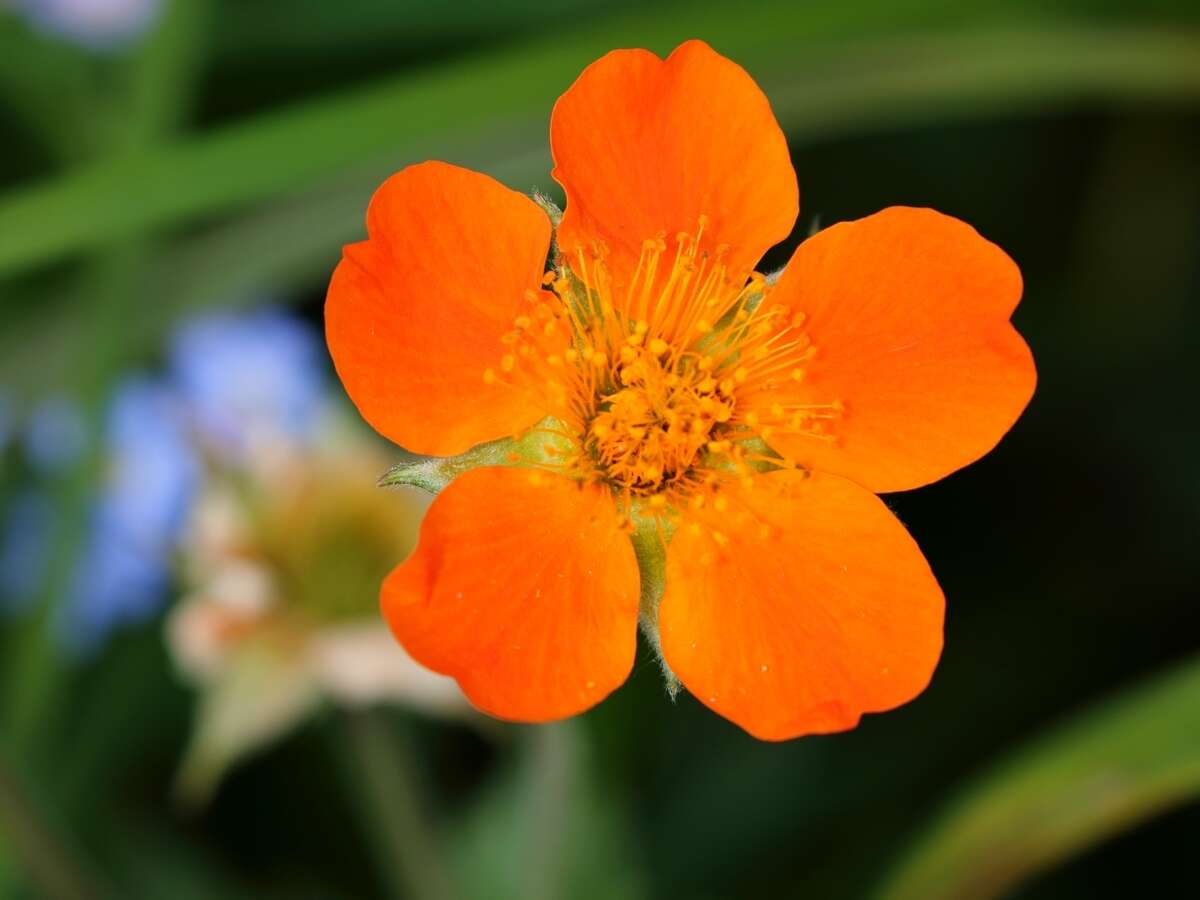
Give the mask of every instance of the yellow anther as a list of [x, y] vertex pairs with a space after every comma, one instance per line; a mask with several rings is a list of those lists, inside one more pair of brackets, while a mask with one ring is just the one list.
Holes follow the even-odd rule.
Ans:
[[718, 388], [721, 393], [727, 396], [732, 395], [735, 385], [733, 378], [725, 378], [718, 384]]
[[620, 351], [619, 355], [622, 362], [631, 363], [637, 359], [638, 355], [637, 350], [630, 346], [623, 346]]
[[728, 499], [722, 495], [718, 495], [714, 500], [713, 507], [718, 512], [723, 512], [727, 510], [728, 506]]
[[511, 372], [515, 368], [516, 362], [515, 356], [511, 354], [507, 354], [502, 357], [500, 365], [502, 370], [506, 372]]
[[493, 384], [498, 380], [494, 369], [488, 368], [483, 371], [483, 381], [487, 384]]
[[804, 370], [800, 367], [792, 368], [791, 375], [792, 380], [799, 382], [803, 380], [805, 376]]
[[591, 361], [594, 367], [598, 369], [602, 369], [607, 366], [608, 362], [607, 354], [601, 353], [594, 353], [591, 357]]
[[728, 453], [731, 448], [731, 442], [728, 440], [715, 440], [707, 442], [707, 448], [710, 452], [717, 453]]
[[744, 417], [744, 420], [747, 425], [753, 428], [758, 426], [760, 422], [760, 418], [757, 412], [752, 410], [747, 413]]
[[517, 317], [514, 321], [515, 327], [519, 329], [527, 329], [531, 326], [532, 320], [527, 316], [522, 315]]
[[563, 358], [556, 354], [547, 357], [546, 361], [548, 365], [555, 367], [559, 367], [563, 365]]
[[652, 508], [659, 509], [665, 508], [667, 504], [667, 497], [663, 494], [659, 493], [651, 496], [649, 504]]
[[712, 324], [703, 319], [696, 321], [695, 330], [703, 334], [710, 333], [713, 329]]
[[649, 346], [651, 353], [658, 357], [663, 356], [669, 349], [669, 344], [661, 338], [655, 338], [650, 341]]
[[729, 538], [722, 532], [714, 530], [711, 534], [714, 541], [721, 547], [727, 547], [729, 543]]
[[701, 371], [707, 372], [711, 370], [715, 363], [713, 357], [709, 356], [705, 356], [699, 361], [698, 366]]

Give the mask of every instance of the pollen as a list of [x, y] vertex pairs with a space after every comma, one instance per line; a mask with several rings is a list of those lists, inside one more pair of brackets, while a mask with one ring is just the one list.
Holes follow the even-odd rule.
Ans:
[[[716, 512], [726, 511], [728, 500], [717, 493], [722, 483], [751, 484], [760, 472], [797, 466], [794, 460], [772, 453], [747, 455], [744, 443], [796, 432], [829, 441], [843, 406], [836, 400], [798, 395], [778, 400], [778, 387], [791, 384], [798, 393], [815, 350], [802, 313], [767, 303], [770, 288], [762, 274], [730, 271], [725, 261], [728, 247], [706, 248], [703, 216], [694, 232], [646, 238], [634, 273], [620, 283], [609, 269], [609, 249], [599, 242], [564, 254], [542, 282], [547, 291], [530, 292], [498, 351], [498, 370], [487, 368], [483, 380], [522, 391], [540, 401], [554, 425], [543, 428], [557, 437], [539, 458], [524, 463], [609, 485], [628, 510], [636, 506], [657, 515], [704, 508], [708, 496]], [[758, 398], [769, 395], [773, 398], [765, 407]]]

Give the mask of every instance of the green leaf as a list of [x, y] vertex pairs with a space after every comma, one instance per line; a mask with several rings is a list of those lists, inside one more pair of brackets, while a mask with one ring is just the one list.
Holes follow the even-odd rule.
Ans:
[[605, 22], [572, 40], [540, 40], [430, 68], [270, 114], [190, 140], [81, 167], [64, 177], [16, 189], [0, 201], [0, 273], [12, 272], [140, 231], [172, 227], [301, 189], [349, 168], [362, 167], [376, 179], [404, 164], [432, 155], [457, 159], [528, 152], [544, 146], [547, 115], [554, 99], [588, 62], [614, 47], [635, 44], [663, 51], [692, 34], [709, 34], [723, 52], [747, 62], [763, 85], [786, 128], [806, 138], [845, 131], [851, 123], [887, 125], [950, 112], [960, 115], [994, 114], [1000, 106], [1038, 107], [1079, 96], [1190, 99], [1200, 98], [1200, 34], [1184, 31], [1049, 27], [917, 36], [842, 43], [797, 39], [814, 30], [802, 4], [786, 7], [760, 0], [730, 13], [726, 5], [696, 8], [686, 19], [686, 33], [677, 16], [651, 10]]
[[1002, 896], [1025, 879], [1170, 808], [1200, 796], [1200, 658], [1092, 708], [1025, 746], [967, 785], [900, 860], [875, 896], [877, 900], [979, 900]]

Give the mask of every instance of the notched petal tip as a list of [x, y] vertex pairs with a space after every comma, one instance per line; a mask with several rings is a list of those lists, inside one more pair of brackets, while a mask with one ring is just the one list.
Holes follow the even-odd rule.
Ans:
[[727, 262], [731, 271], [749, 270], [764, 252], [789, 234], [798, 213], [798, 189], [786, 142], [766, 98], [745, 70], [701, 41], [687, 41], [663, 60], [646, 50], [615, 50], [588, 66], [556, 103], [551, 118], [551, 147], [555, 165], [553, 176], [566, 190], [567, 202], [558, 243], [568, 257], [577, 249], [602, 244], [610, 253], [609, 264], [617, 281], [627, 280], [636, 266], [642, 242], [661, 233], [693, 232], [705, 216], [705, 249], [729, 245]]
[[801, 384], [780, 384], [775, 403], [841, 402], [846, 410], [823, 440], [780, 434], [772, 445], [806, 465], [845, 476], [876, 492], [906, 490], [933, 482], [987, 454], [1014, 424], [1032, 397], [1037, 375], [1030, 350], [1008, 320], [1022, 295], [1022, 279], [1017, 265], [1003, 250], [965, 223], [927, 208], [893, 207], [863, 219], [826, 228], [799, 246], [773, 291], [772, 300], [802, 314], [816, 355]]
[[540, 722], [566, 717], [590, 708], [626, 680], [634, 660], [638, 606], [638, 569], [632, 546], [619, 526], [610, 493], [556, 475], [517, 469], [483, 468], [464, 473], [436, 498], [426, 517], [416, 552], [387, 578], [381, 596], [383, 611], [396, 637], [419, 663], [455, 678], [472, 704], [489, 715], [513, 721]]
[[854, 728], [862, 714], [892, 709], [916, 697], [929, 682], [941, 653], [944, 603], [940, 589], [918, 547], [878, 497], [844, 479], [824, 474], [781, 471], [754, 479], [753, 486], [730, 488], [728, 510], [719, 516], [700, 513], [677, 531], [668, 553], [667, 588], [658, 614], [664, 656], [685, 685], [700, 701], [756, 737], [772, 741]]
[[380, 433], [412, 452], [441, 456], [457, 455], [480, 443], [510, 434], [540, 418], [543, 413], [523, 394], [483, 383], [482, 374], [492, 363], [526, 291], [539, 288], [551, 234], [550, 221], [534, 202], [484, 175], [444, 163], [428, 162], [408, 167], [389, 178], [373, 196], [367, 214], [368, 240], [347, 246], [331, 280], [325, 306], [326, 336], [337, 373], [361, 414]]

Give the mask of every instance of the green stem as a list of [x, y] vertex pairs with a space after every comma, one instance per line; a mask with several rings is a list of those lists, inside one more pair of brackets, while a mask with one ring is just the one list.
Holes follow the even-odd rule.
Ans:
[[342, 729], [345, 747], [345, 769], [378, 869], [392, 896], [418, 898], [422, 900], [451, 900], [455, 895], [436, 839], [424, 809], [420, 779], [412, 750], [401, 736], [389, 730], [378, 713], [364, 711], [345, 714]]
[[529, 831], [528, 858], [522, 868], [524, 886], [520, 896], [531, 900], [550, 900], [562, 896], [565, 872], [565, 855], [570, 818], [577, 778], [574, 743], [577, 738], [574, 722], [564, 721], [536, 727], [530, 752], [534, 768], [529, 800]]

